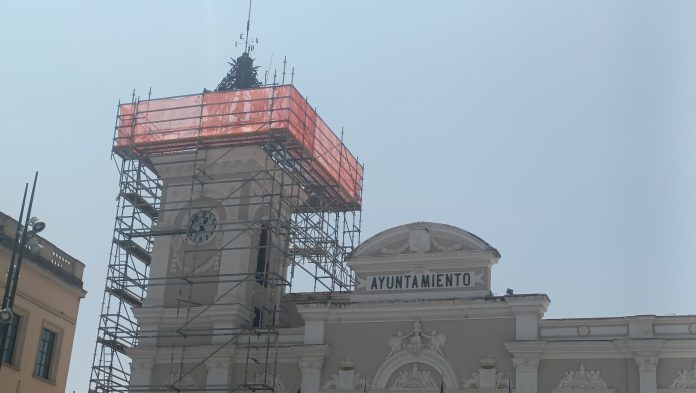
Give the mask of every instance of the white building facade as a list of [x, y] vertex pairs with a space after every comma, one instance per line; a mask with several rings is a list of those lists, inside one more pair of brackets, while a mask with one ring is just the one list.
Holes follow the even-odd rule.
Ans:
[[[191, 392], [235, 385], [249, 380], [271, 386], [280, 393], [387, 392], [438, 392], [441, 387], [448, 392], [473, 392], [564, 393], [578, 392], [627, 393], [696, 393], [696, 316], [665, 316], [643, 315], [609, 318], [543, 319], [550, 302], [546, 294], [520, 294], [493, 296], [491, 290], [492, 268], [500, 258], [499, 252], [477, 236], [458, 228], [441, 224], [422, 222], [396, 227], [377, 234], [360, 245], [352, 254], [348, 264], [357, 275], [358, 283], [354, 292], [289, 294], [282, 295], [281, 306], [285, 311], [275, 351], [273, 372], [254, 373], [249, 361], [263, 356], [260, 349], [237, 343], [228, 344], [190, 339], [173, 347], [160, 341], [144, 341], [130, 353], [134, 358], [131, 385], [164, 385], [170, 379], [174, 353], [185, 352], [189, 363], [204, 362], [204, 366], [187, 375], [182, 382]], [[144, 323], [150, 327], [166, 325], [167, 309], [153, 304], [138, 311]], [[234, 308], [206, 319], [218, 330], [225, 323], [242, 323], [250, 317]], [[167, 302], [158, 297], [160, 305]]]

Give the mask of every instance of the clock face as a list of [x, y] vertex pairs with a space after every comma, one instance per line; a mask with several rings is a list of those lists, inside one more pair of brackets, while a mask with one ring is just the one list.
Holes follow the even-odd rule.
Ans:
[[189, 219], [186, 238], [191, 242], [198, 245], [206, 243], [213, 238], [217, 220], [212, 211], [200, 211], [195, 214]]

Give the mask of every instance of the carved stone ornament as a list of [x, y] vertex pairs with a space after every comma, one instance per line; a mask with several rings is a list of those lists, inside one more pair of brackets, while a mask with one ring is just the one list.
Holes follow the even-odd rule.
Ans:
[[580, 362], [578, 370], [566, 371], [564, 377], [561, 381], [556, 389], [552, 390], [553, 393], [562, 392], [572, 392], [578, 390], [589, 390], [605, 392], [613, 392], [615, 389], [607, 389], [607, 386], [604, 380], [602, 379], [598, 370], [586, 370], [585, 362]]
[[695, 362], [692, 370], [682, 370], [678, 372], [675, 378], [670, 386], [670, 389], [696, 389], [696, 362]]
[[387, 357], [387, 359], [403, 351], [407, 351], [415, 355], [419, 355], [424, 349], [431, 351], [443, 356], [442, 348], [446, 342], [446, 337], [442, 334], [434, 330], [429, 334], [423, 333], [420, 322], [417, 320], [413, 322], [413, 330], [404, 336], [401, 331], [397, 331], [397, 335], [389, 338], [388, 343], [391, 350]]
[[259, 374], [255, 374], [252, 380], [254, 385], [263, 385], [263, 388], [259, 388], [259, 390], [269, 390], [268, 387], [273, 387], [273, 391], [283, 391], [287, 390], [279, 375], [275, 375], [271, 373], [261, 373]]
[[521, 357], [519, 358], [513, 358], [512, 360], [513, 366], [517, 369], [524, 371], [532, 371], [536, 372], [537, 368], [538, 368], [540, 359], [538, 358], [529, 358]]
[[461, 383], [456, 373], [444, 355], [444, 348], [446, 341], [446, 337], [434, 330], [429, 333], [424, 333], [420, 320], [416, 320], [412, 323], [413, 328], [411, 332], [404, 334], [398, 330], [396, 335], [388, 338], [388, 343], [390, 350], [385, 359], [375, 373], [369, 387], [373, 390], [380, 390], [407, 386], [412, 389], [417, 385], [430, 386], [427, 377], [434, 373], [438, 388], [441, 381], [447, 387], [454, 389], [458, 387]]
[[341, 390], [339, 391], [348, 390], [354, 390], [364, 388], [366, 384], [370, 387], [365, 378], [355, 371], [353, 367], [356, 364], [348, 358], [340, 363], [340, 370], [330, 378], [324, 385], [324, 389]]
[[380, 250], [382, 254], [389, 255], [402, 254], [407, 252], [412, 253], [426, 253], [430, 252], [433, 247], [438, 251], [443, 252], [457, 251], [461, 250], [464, 244], [461, 242], [449, 245], [444, 245], [431, 236], [429, 228], [415, 228], [410, 230], [408, 240], [403, 245], [393, 248], [389, 248], [385, 247]]
[[398, 376], [389, 388], [390, 389], [410, 389], [433, 388], [437, 388], [439, 385], [432, 376], [430, 370], [420, 370], [417, 363], [413, 363], [412, 368], [401, 371]]
[[510, 380], [503, 372], [499, 372], [495, 367], [497, 362], [492, 357], [488, 356], [488, 357], [480, 361], [480, 367], [477, 372], [472, 373], [470, 378], [464, 381], [462, 388], [490, 389], [503, 388], [507, 388]]

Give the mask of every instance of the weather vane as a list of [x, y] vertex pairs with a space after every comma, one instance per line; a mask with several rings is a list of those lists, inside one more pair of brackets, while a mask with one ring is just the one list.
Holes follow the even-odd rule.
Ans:
[[235, 47], [240, 47], [243, 39], [244, 47], [244, 52], [237, 59], [233, 59], [228, 63], [231, 67], [230, 71], [226, 75], [216, 88], [215, 91], [224, 91], [246, 89], [261, 86], [261, 82], [258, 80], [257, 73], [259, 67], [253, 64], [253, 60], [249, 55], [255, 48], [254, 43], [258, 44], [258, 38], [254, 39], [250, 45], [249, 39], [250, 21], [252, 0], [249, 0], [249, 6], [248, 17], [246, 27], [246, 34], [242, 33], [239, 36], [239, 41], [235, 41]]
[[239, 39], [234, 42], [235, 47], [239, 47], [243, 42], [244, 46], [244, 52], [249, 53], [253, 52], [255, 48], [255, 44], [258, 44], [259, 42], [258, 38], [253, 38], [250, 46], [249, 41], [250, 20], [251, 12], [252, 0], [250, 0], [249, 3], [248, 13], [248, 17], [246, 25], [246, 29], [245, 33], [239, 33]]

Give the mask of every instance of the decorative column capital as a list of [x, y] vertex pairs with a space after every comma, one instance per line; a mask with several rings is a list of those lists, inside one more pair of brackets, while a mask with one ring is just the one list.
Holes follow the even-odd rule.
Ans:
[[325, 357], [331, 352], [331, 346], [324, 344], [308, 345], [294, 347], [302, 375], [301, 391], [304, 393], [318, 393], [320, 389], [320, 379]]
[[298, 364], [301, 371], [304, 375], [311, 374], [320, 374], [323, 366], [323, 360], [311, 360], [300, 358]]
[[330, 345], [323, 344], [321, 345], [307, 345], [296, 347], [294, 348], [298, 361], [299, 367], [303, 373], [310, 373], [321, 372], [325, 357], [330, 353], [331, 349]]
[[640, 372], [656, 372], [659, 358], [656, 356], [636, 356], [635, 359], [636, 364], [638, 367]]
[[513, 356], [512, 361], [515, 368], [521, 371], [532, 371], [536, 372], [542, 355], [548, 342], [544, 341], [515, 341], [513, 342], [507, 342], [503, 343], [507, 351]]
[[513, 365], [517, 370], [531, 372], [536, 372], [539, 366], [540, 358], [520, 357], [513, 357], [512, 360]]

